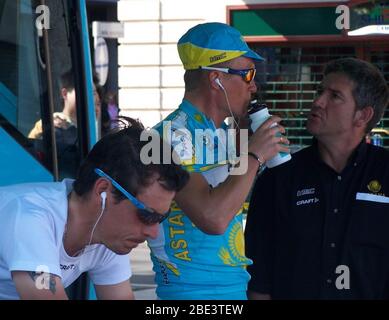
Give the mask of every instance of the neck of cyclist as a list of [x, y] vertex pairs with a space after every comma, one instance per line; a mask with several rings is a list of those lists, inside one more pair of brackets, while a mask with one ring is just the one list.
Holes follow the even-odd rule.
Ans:
[[[63, 236], [63, 243], [66, 253], [70, 256], [76, 256], [83, 251], [90, 241], [92, 229], [95, 224], [97, 219], [101, 213], [99, 209], [96, 212], [96, 207], [92, 206], [90, 202], [79, 196], [73, 191], [68, 198], [68, 214]], [[92, 239], [91, 244], [96, 243], [96, 239]], [[96, 231], [94, 231], [94, 236], [96, 235]]]
[[[220, 128], [226, 117], [231, 117], [235, 118], [232, 114], [228, 99], [228, 94], [220, 90], [215, 91], [207, 86], [203, 86], [191, 91], [186, 90], [185, 92], [184, 99], [188, 101], [193, 105], [208, 118], [213, 120], [216, 128]], [[220, 99], [224, 99], [223, 104], [227, 104], [228, 109], [228, 113], [221, 112], [220, 103]], [[221, 93], [224, 97], [219, 97]]]

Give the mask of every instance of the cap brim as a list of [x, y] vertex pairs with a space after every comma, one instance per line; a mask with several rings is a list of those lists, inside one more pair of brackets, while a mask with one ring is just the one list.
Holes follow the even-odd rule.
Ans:
[[255, 52], [251, 50], [249, 50], [244, 54], [243, 55], [243, 56], [249, 58], [260, 61], [265, 61], [265, 59]]

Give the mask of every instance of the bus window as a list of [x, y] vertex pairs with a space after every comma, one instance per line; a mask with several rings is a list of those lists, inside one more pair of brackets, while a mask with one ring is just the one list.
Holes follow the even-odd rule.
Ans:
[[30, 1], [6, 1], [4, 0], [0, 2], [0, 120], [2, 128], [17, 141], [24, 149], [28, 151], [40, 162], [44, 162], [43, 147], [38, 151], [34, 142], [27, 138], [28, 133], [35, 120], [36, 115], [40, 113], [44, 105], [45, 93], [44, 74], [37, 58], [38, 55], [36, 43], [35, 16], [35, 11], [32, 6]]
[[[69, 6], [75, 2], [59, 0], [48, 1], [47, 12], [35, 11], [42, 1], [26, 0], [0, 0], [0, 139], [11, 139], [18, 143], [18, 148], [20, 155], [20, 163], [15, 162], [12, 174], [6, 183], [25, 182], [27, 178], [21, 174], [20, 178], [14, 177], [19, 174], [17, 168], [21, 166], [33, 167], [33, 161], [41, 163], [41, 169], [35, 166], [36, 170], [41, 172], [35, 177], [29, 177], [29, 181], [44, 181], [67, 177], [74, 178], [78, 167], [85, 151], [81, 152], [79, 140], [82, 133], [86, 138], [87, 134], [79, 131], [89, 129], [79, 124], [75, 108], [78, 94], [83, 88], [85, 78], [80, 75], [80, 71], [73, 65], [75, 48], [71, 48], [71, 23], [72, 19]], [[50, 26], [46, 34], [37, 26], [37, 22], [41, 21], [43, 13], [48, 13], [45, 22]], [[79, 84], [78, 90], [76, 85], [77, 79]], [[9, 154], [10, 159], [16, 156]], [[26, 161], [32, 162], [27, 166]], [[78, 71], [77, 76], [74, 71]]]

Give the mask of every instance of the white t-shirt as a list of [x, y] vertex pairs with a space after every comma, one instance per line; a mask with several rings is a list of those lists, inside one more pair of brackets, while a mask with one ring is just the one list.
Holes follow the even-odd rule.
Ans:
[[15, 185], [0, 188], [0, 299], [20, 299], [11, 277], [11, 271], [23, 271], [46, 272], [60, 276], [65, 288], [77, 279], [81, 273], [87, 271], [93, 283], [97, 285], [113, 285], [124, 281], [130, 278], [131, 274], [129, 255], [117, 255], [103, 245], [97, 244], [86, 247], [83, 254], [77, 257], [71, 257], [66, 254], [63, 245], [63, 235], [67, 219], [68, 204], [67, 195], [71, 192], [73, 180], [66, 179], [61, 182], [49, 183], [36, 183]]

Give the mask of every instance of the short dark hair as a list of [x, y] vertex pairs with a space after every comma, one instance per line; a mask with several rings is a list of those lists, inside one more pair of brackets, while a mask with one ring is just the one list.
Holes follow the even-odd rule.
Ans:
[[[75, 89], [75, 85], [74, 78], [73, 69], [69, 69], [60, 76], [60, 89], [65, 88], [69, 91], [71, 91]], [[95, 83], [96, 88], [101, 90], [100, 81], [98, 74], [95, 72], [93, 72], [92, 74], [92, 78], [94, 85]]]
[[[183, 188], [189, 179], [189, 175], [181, 166], [174, 163], [168, 164], [157, 163], [145, 164], [141, 162], [141, 150], [148, 142], [140, 139], [142, 133], [145, 129], [139, 121], [125, 117], [120, 117], [121, 127], [112, 131], [97, 142], [81, 165], [78, 172], [77, 177], [73, 185], [74, 190], [78, 196], [85, 196], [92, 190], [95, 183], [99, 176], [95, 173], [94, 169], [99, 168], [110, 176], [115, 180], [129, 192], [135, 196], [152, 183], [155, 176], [158, 176], [158, 180], [165, 189], [177, 192]], [[164, 150], [173, 151], [167, 144], [163, 150], [163, 141], [159, 136], [161, 149], [160, 159], [163, 159], [162, 154]], [[121, 192], [115, 189], [114, 194], [117, 201], [125, 199]]]
[[71, 91], [75, 89], [74, 75], [72, 69], [69, 69], [61, 75], [60, 80], [60, 87], [61, 89], [64, 88], [68, 90], [69, 91]]
[[199, 69], [196, 69], [192, 70], [186, 70], [184, 74], [185, 89], [188, 93], [194, 91], [198, 89], [202, 80], [204, 76], [203, 70]]
[[375, 66], [368, 62], [354, 58], [343, 58], [331, 61], [326, 66], [324, 72], [325, 76], [331, 73], [341, 73], [346, 75], [354, 83], [353, 94], [357, 109], [361, 109], [370, 106], [374, 109], [374, 115], [366, 127], [366, 133], [370, 132], [377, 124], [381, 119], [386, 108], [389, 102], [389, 88], [382, 74]]

